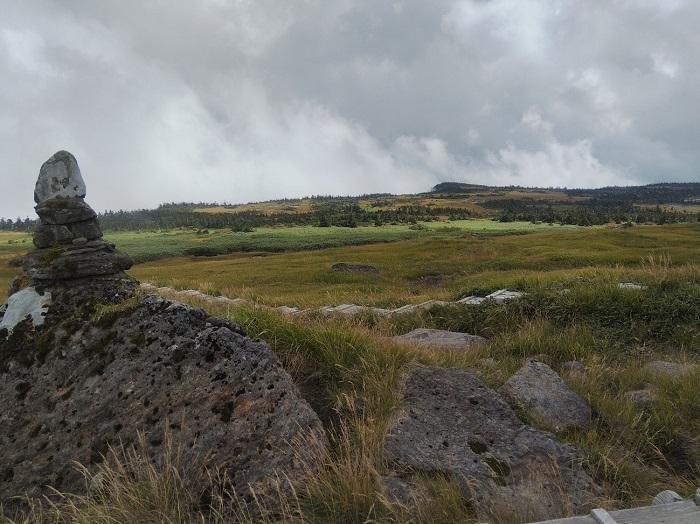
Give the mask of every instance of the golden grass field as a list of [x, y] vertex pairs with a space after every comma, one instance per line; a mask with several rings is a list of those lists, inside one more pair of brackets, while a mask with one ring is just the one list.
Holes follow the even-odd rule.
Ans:
[[[177, 257], [138, 265], [130, 272], [143, 281], [176, 288], [195, 288], [217, 294], [254, 300], [267, 305], [309, 307], [350, 303], [383, 307], [419, 302], [430, 299], [458, 299], [473, 288], [527, 287], [537, 280], [558, 278], [566, 280], [595, 267], [639, 266], [648, 255], [669, 256], [675, 265], [698, 260], [700, 232], [699, 224], [688, 225], [642, 226], [631, 228], [595, 228], [551, 231], [498, 237], [465, 235], [441, 238], [424, 238], [387, 244], [375, 244], [279, 254], [241, 253], [212, 258]], [[330, 268], [336, 262], [370, 263], [379, 269], [379, 274], [349, 274], [332, 272]]]

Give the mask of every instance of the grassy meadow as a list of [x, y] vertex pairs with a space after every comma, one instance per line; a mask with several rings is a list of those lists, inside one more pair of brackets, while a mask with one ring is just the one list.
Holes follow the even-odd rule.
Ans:
[[[529, 290], [543, 281], [560, 281], [562, 286], [588, 277], [592, 268], [618, 268], [621, 281], [640, 279], [635, 271], [649, 256], [669, 258], [673, 265], [682, 265], [697, 260], [699, 252], [700, 224], [687, 225], [641, 226], [630, 228], [563, 228], [539, 230], [525, 235], [496, 236], [465, 234], [436, 235], [384, 245], [377, 244], [278, 254], [262, 253], [239, 253], [213, 258], [176, 257], [137, 265], [131, 273], [141, 280], [178, 289], [195, 288], [213, 294], [250, 299], [271, 306], [287, 305], [306, 308], [347, 303], [385, 307], [421, 302], [430, 299], [454, 300], [470, 294], [484, 294], [502, 287]], [[331, 266], [338, 262], [371, 264], [379, 269], [379, 274], [352, 274], [331, 272]]]
[[[253, 501], [250, 506], [232, 506], [230, 501], [213, 496], [210, 507], [202, 508], [181, 477], [192, 466], [171, 462], [156, 468], [137, 450], [114, 448], [97, 472], [84, 472], [89, 485], [98, 486], [88, 496], [65, 496], [49, 506], [35, 503], [28, 513], [7, 522], [170, 522], [425, 523], [478, 522], [473, 509], [450, 479], [436, 476], [418, 479], [424, 495], [416, 505], [404, 506], [391, 501], [383, 491], [381, 478], [390, 472], [382, 453], [384, 435], [391, 415], [400, 402], [397, 384], [409, 365], [426, 364], [467, 368], [497, 389], [530, 357], [536, 356], [558, 371], [569, 385], [589, 402], [595, 414], [589, 429], [561, 432], [557, 436], [584, 449], [587, 469], [604, 490], [598, 504], [609, 509], [649, 504], [654, 494], [669, 488], [689, 497], [700, 484], [700, 419], [696, 410], [700, 376], [700, 224], [585, 228], [470, 221], [463, 223], [426, 223], [421, 230], [398, 225], [375, 228], [280, 228], [243, 234], [220, 231], [198, 234], [192, 230], [109, 234], [108, 238], [139, 259], [159, 258], [135, 265], [130, 273], [141, 280], [178, 289], [195, 288], [211, 294], [250, 298], [258, 304], [228, 308], [190, 298], [190, 302], [240, 323], [250, 335], [267, 341], [326, 425], [332, 446], [317, 459], [322, 466], [292, 493], [280, 493], [280, 504], [274, 511]], [[504, 287], [527, 291], [524, 300], [475, 307], [451, 306], [396, 317], [379, 318], [369, 314], [327, 318], [317, 314], [286, 316], [259, 306], [285, 305], [307, 307], [345, 303], [386, 306], [486, 293]], [[488, 346], [468, 351], [426, 349], [391, 339], [420, 326], [480, 334], [489, 340]], [[644, 363], [657, 359], [695, 365], [693, 370], [675, 379], [646, 372]], [[227, 255], [212, 257], [182, 256], [183, 249], [210, 244], [230, 247], [235, 240], [247, 246]], [[29, 247], [22, 236], [0, 237], [0, 256], [7, 260]], [[373, 264], [379, 274], [337, 274], [329, 269], [336, 262]], [[642, 389], [653, 390], [656, 400], [646, 407], [636, 406], [626, 393]], [[585, 372], [569, 373], [563, 365], [573, 359], [585, 365]], [[636, 282], [647, 286], [641, 289], [619, 289], [619, 282]], [[9, 279], [15, 270], [1, 270], [0, 278]]]
[[[408, 224], [350, 228], [338, 227], [276, 227], [260, 228], [250, 233], [234, 232], [228, 229], [198, 230], [190, 228], [148, 231], [122, 231], [106, 233], [105, 238], [130, 255], [137, 263], [187, 255], [211, 256], [229, 253], [274, 253], [296, 251], [317, 250], [334, 247], [393, 242], [409, 239], [432, 237], [454, 236], [470, 232], [477, 234], [497, 235], [538, 231], [556, 231], [577, 228], [573, 226], [547, 225], [524, 222], [504, 223], [487, 220], [464, 220], [448, 222], [429, 222], [413, 225]], [[0, 297], [4, 298], [7, 285], [18, 271], [7, 267], [7, 262], [33, 248], [30, 235], [24, 233], [0, 232]]]

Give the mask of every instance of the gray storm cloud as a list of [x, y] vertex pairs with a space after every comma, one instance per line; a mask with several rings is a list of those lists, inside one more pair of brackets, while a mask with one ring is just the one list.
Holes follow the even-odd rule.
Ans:
[[699, 181], [700, 79], [698, 67], [700, 3], [689, 0], [393, 0], [203, 0], [198, 2], [57, 0], [4, 1], [0, 29], [0, 189], [0, 216], [29, 215], [32, 188], [41, 163], [57, 149], [68, 149], [77, 155], [87, 182], [89, 201], [98, 209], [150, 207], [165, 201], [245, 201], [316, 194], [423, 191], [439, 181], [579, 187], [668, 181]]

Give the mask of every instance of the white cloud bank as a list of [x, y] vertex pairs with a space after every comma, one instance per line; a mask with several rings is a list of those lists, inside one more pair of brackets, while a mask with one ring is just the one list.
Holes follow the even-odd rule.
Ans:
[[164, 201], [243, 201], [314, 194], [422, 191], [441, 181], [552, 186], [593, 186], [673, 180], [698, 180], [700, 104], [696, 27], [700, 21], [700, 3], [617, 0], [600, 9], [585, 0], [438, 0], [434, 2], [358, 0], [223, 1], [162, 3], [39, 0], [7, 4], [0, 22], [0, 188], [0, 216], [29, 215], [33, 185], [42, 161], [62, 147], [75, 153], [87, 179], [90, 202], [99, 209], [149, 207]]

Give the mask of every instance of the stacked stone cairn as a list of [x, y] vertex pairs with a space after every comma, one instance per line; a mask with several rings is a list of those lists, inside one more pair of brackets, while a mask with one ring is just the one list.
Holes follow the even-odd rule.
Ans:
[[34, 234], [33, 241], [38, 249], [26, 255], [24, 263], [26, 274], [38, 288], [66, 281], [89, 278], [125, 279], [124, 271], [134, 264], [129, 256], [116, 250], [114, 245], [104, 241], [95, 211], [85, 202], [86, 187], [75, 157], [67, 151], [59, 151], [43, 164], [36, 184], [34, 198], [40, 222]]
[[124, 272], [133, 262], [103, 239], [94, 211], [84, 202], [85, 186], [74, 156], [59, 151], [42, 166], [35, 193], [36, 209], [41, 221], [33, 238], [37, 248], [23, 259], [25, 273], [13, 284], [16, 288], [0, 311], [0, 460], [0, 506], [10, 511], [25, 504], [20, 497], [56, 497], [54, 489], [66, 493], [85, 494], [87, 486], [77, 462], [94, 474], [112, 447], [136, 448], [155, 464], [165, 464], [172, 445], [189, 469], [183, 479], [196, 501], [206, 501], [213, 491], [234, 497], [241, 503], [266, 500], [273, 506], [281, 490], [301, 481], [328, 445], [321, 422], [267, 344], [248, 338], [240, 326], [196, 308], [157, 296], [136, 293], [139, 283]]

